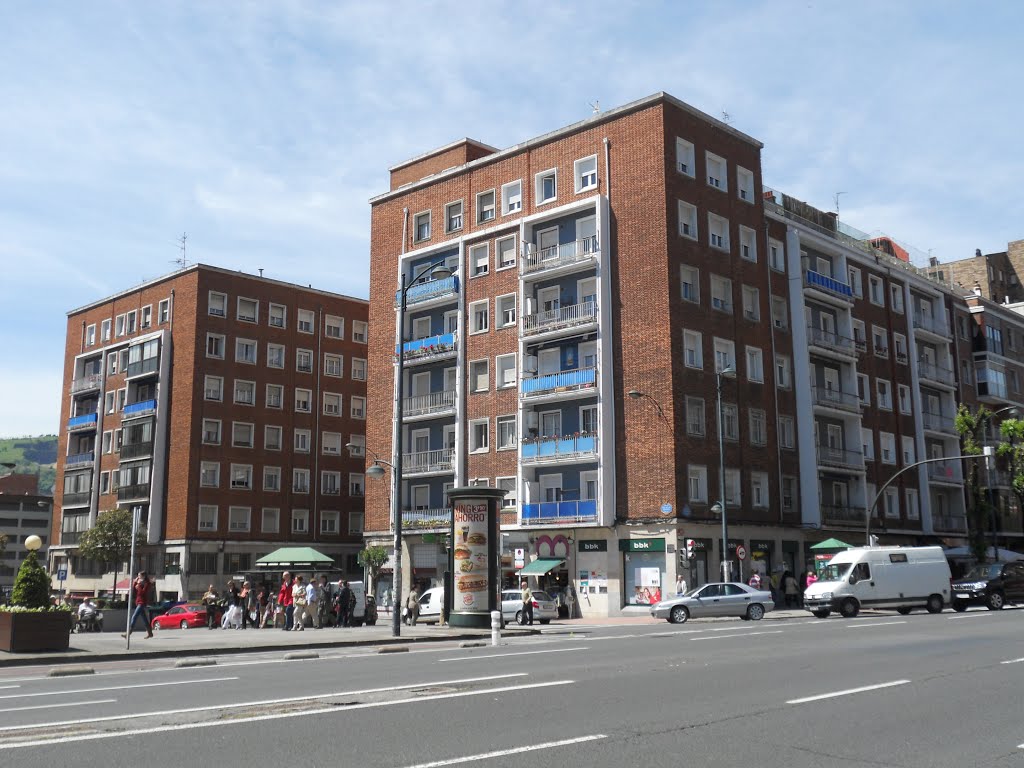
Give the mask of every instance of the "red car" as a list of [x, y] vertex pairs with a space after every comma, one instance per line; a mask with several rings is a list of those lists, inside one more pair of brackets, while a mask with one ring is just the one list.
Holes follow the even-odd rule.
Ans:
[[[196, 604], [185, 604], [171, 607], [166, 613], [154, 618], [151, 623], [153, 631], [177, 628], [184, 629], [205, 627], [207, 623], [207, 610], [205, 606]], [[219, 615], [217, 619], [219, 625]]]

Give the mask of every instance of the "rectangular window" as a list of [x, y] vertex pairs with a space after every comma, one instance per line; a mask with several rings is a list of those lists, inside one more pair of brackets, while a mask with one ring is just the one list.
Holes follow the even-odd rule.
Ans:
[[771, 269], [776, 271], [785, 272], [785, 267], [784, 246], [780, 241], [774, 240], [769, 240], [768, 250], [769, 254], [769, 265]]
[[793, 449], [795, 445], [795, 430], [793, 417], [789, 416], [780, 416], [778, 421], [779, 439], [780, 448]]
[[681, 138], [676, 137], [676, 170], [680, 173], [691, 177], [695, 176], [694, 147], [692, 143]]
[[516, 239], [514, 235], [496, 241], [496, 257], [498, 269], [506, 269], [516, 266]]
[[291, 527], [292, 533], [304, 534], [308, 532], [308, 526], [309, 514], [308, 510], [292, 510], [291, 515]]
[[334, 535], [339, 533], [340, 515], [339, 511], [323, 511], [321, 514], [321, 523], [320, 532], [323, 534]]
[[325, 392], [323, 396], [323, 411], [324, 415], [335, 416], [340, 416], [342, 407], [342, 394]]
[[489, 329], [489, 307], [488, 300], [484, 300], [470, 303], [469, 307], [470, 327], [470, 334], [486, 333]]
[[95, 345], [96, 341], [96, 328], [95, 323], [91, 325], [87, 326], [86, 333], [86, 345], [89, 346]]
[[299, 309], [297, 312], [297, 328], [299, 332], [309, 334], [314, 333], [315, 319], [315, 312], [308, 310]]
[[365, 479], [363, 473], [349, 473], [349, 496], [357, 498], [365, 496]]
[[100, 489], [99, 491], [100, 495], [105, 495], [111, 493], [111, 472], [105, 471], [100, 473]]
[[903, 314], [903, 288], [900, 284], [890, 283], [890, 306], [895, 313]]
[[[364, 531], [364, 513], [360, 511], [353, 511], [348, 512], [348, 530], [350, 535], [360, 536]], [[353, 570], [351, 563], [349, 564], [349, 570]], [[350, 558], [355, 556], [349, 555]]]
[[310, 470], [303, 468], [293, 468], [293, 474], [292, 489], [294, 493], [298, 493], [305, 494], [309, 493], [310, 487]]
[[365, 435], [359, 434], [351, 434], [349, 441], [349, 453], [351, 457], [360, 457], [365, 456]]
[[463, 203], [461, 200], [456, 202], [450, 203], [445, 206], [445, 224], [446, 232], [451, 233], [463, 229]]
[[471, 420], [469, 424], [470, 453], [487, 452], [489, 449], [489, 419], [479, 419]]
[[219, 487], [220, 473], [220, 464], [217, 462], [205, 462], [201, 462], [200, 487], [215, 488]]
[[713, 308], [721, 312], [732, 313], [733, 302], [732, 299], [732, 280], [713, 274], [710, 276], [711, 292], [711, 303]]
[[324, 319], [324, 331], [325, 337], [339, 340], [344, 338], [344, 319], [340, 317], [331, 315], [326, 315]]
[[750, 203], [754, 203], [754, 176], [752, 172], [744, 168], [737, 166], [736, 172], [737, 176], [738, 197], [742, 200]]
[[352, 323], [352, 341], [358, 343], [367, 344], [367, 322], [363, 321], [355, 320]]
[[917, 489], [907, 488], [905, 492], [906, 515], [908, 520], [920, 520], [920, 509], [918, 501], [919, 498]]
[[231, 506], [229, 509], [229, 531], [238, 532], [248, 532], [250, 529], [251, 507]]
[[220, 359], [224, 359], [225, 339], [224, 335], [207, 333], [206, 340], [206, 356], [210, 358]]
[[742, 226], [739, 227], [740, 245], [740, 256], [745, 260], [753, 262], [757, 262], [756, 233], [752, 229]]
[[703, 437], [705, 433], [705, 402], [703, 398], [688, 396], [685, 398], [687, 434], [693, 436]]
[[739, 469], [730, 469], [726, 468], [724, 477], [725, 479], [725, 492], [727, 505], [734, 508], [738, 507], [742, 504], [741, 481], [741, 474]]
[[540, 205], [551, 202], [557, 199], [557, 169], [550, 169], [536, 175], [535, 179], [536, 183], [536, 192], [535, 197], [538, 206]]
[[277, 492], [281, 490], [281, 471], [280, 467], [266, 466], [263, 469], [263, 490], [267, 492]]
[[221, 402], [223, 399], [223, 378], [216, 376], [205, 376], [204, 383], [204, 399], [208, 401]]
[[701, 466], [689, 465], [687, 469], [688, 477], [688, 496], [691, 503], [703, 504], [707, 503], [707, 466]]
[[498, 416], [496, 423], [497, 431], [497, 449], [502, 450], [515, 449], [517, 444], [516, 423], [516, 415]]
[[706, 156], [707, 180], [708, 185], [722, 191], [728, 191], [727, 174], [727, 165], [725, 159], [707, 151]]
[[[198, 510], [198, 527], [200, 531], [217, 531], [217, 513], [218, 509], [216, 505], [204, 505], [200, 504]], [[196, 569], [192, 569], [194, 573]]]
[[470, 276], [475, 277], [488, 274], [489, 270], [489, 248], [487, 242], [469, 247], [469, 254]]
[[882, 463], [889, 464], [896, 464], [895, 441], [895, 437], [893, 433], [887, 432], [879, 432], [880, 456]]
[[276, 451], [280, 451], [282, 447], [282, 436], [283, 430], [281, 426], [265, 425], [264, 446], [265, 450]]
[[735, 441], [739, 439], [739, 432], [738, 407], [734, 404], [723, 403], [721, 407], [722, 409], [722, 435], [725, 440]]
[[785, 298], [776, 296], [772, 296], [771, 304], [772, 310], [772, 321], [775, 328], [782, 331], [786, 331], [789, 329], [788, 306]]
[[271, 303], [268, 308], [268, 322], [271, 327], [282, 328], [286, 328], [286, 307], [282, 305]]
[[341, 473], [336, 471], [321, 471], [321, 492], [325, 495], [340, 495], [341, 489]]
[[367, 377], [367, 361], [362, 358], [351, 358], [351, 378], [356, 381], [365, 381]]
[[343, 356], [341, 355], [327, 353], [324, 357], [324, 375], [334, 377], [343, 377]]
[[715, 357], [715, 372], [718, 373], [731, 367], [735, 370], [735, 346], [734, 342], [730, 340], [722, 339], [716, 337], [713, 342]]
[[313, 367], [312, 363], [313, 359], [313, 354], [312, 350], [304, 349], [296, 349], [296, 371], [302, 373], [311, 373]]
[[431, 215], [430, 211], [426, 211], [414, 215], [414, 238], [416, 242], [424, 241], [429, 239], [431, 235]]
[[698, 235], [697, 208], [691, 204], [680, 200], [678, 204], [679, 232], [681, 236], [696, 240]]
[[481, 193], [476, 196], [476, 219], [478, 224], [482, 224], [494, 220], [495, 216], [495, 193], [493, 189], [488, 191]]
[[109, 341], [111, 337], [111, 323], [110, 319], [105, 319], [101, 321], [101, 341]]
[[359, 396], [352, 396], [350, 399], [350, 416], [354, 419], [366, 419], [366, 398]]
[[862, 451], [866, 461], [875, 461], [874, 442], [874, 434], [872, 430], [867, 428], [862, 428], [861, 433]]
[[758, 446], [763, 446], [767, 444], [766, 418], [766, 412], [760, 409], [750, 409], [748, 414], [749, 418], [749, 441], [751, 445]]
[[854, 297], [858, 298], [862, 298], [863, 294], [863, 287], [861, 273], [860, 269], [850, 266], [848, 268], [848, 278]]
[[747, 377], [750, 382], [763, 383], [764, 379], [763, 360], [763, 354], [760, 348], [747, 346], [746, 349], [746, 355]]
[[249, 298], [239, 297], [237, 305], [237, 319], [241, 321], [254, 323], [258, 321], [258, 301]]
[[503, 328], [514, 327], [516, 323], [516, 294], [512, 293], [499, 296], [496, 299], [496, 324], [498, 328]]
[[776, 355], [776, 385], [782, 389], [789, 389], [791, 386], [791, 365], [789, 356]]
[[858, 393], [861, 403], [866, 406], [870, 406], [871, 402], [869, 380], [867, 375], [858, 373]]
[[219, 317], [226, 317], [227, 303], [227, 295], [220, 292], [208, 291], [208, 315]]
[[241, 489], [252, 490], [252, 465], [231, 464], [230, 487], [237, 490]]
[[221, 442], [221, 424], [220, 420], [208, 419], [203, 419], [203, 432], [202, 443], [210, 445], [219, 445]]
[[158, 323], [164, 324], [170, 321], [170, 299], [166, 299], [159, 302], [158, 307]]
[[248, 364], [255, 364], [257, 360], [257, 346], [255, 341], [246, 339], [236, 339], [235, 361]]
[[126, 328], [125, 319], [126, 315], [122, 314], [115, 317], [115, 337], [121, 337], [125, 335], [125, 326]]
[[283, 385], [268, 384], [266, 388], [266, 407], [279, 409], [283, 407], [283, 397], [284, 389]]
[[768, 504], [768, 475], [764, 472], [751, 472], [751, 503], [754, 508], [767, 508]]
[[598, 184], [597, 179], [597, 155], [575, 161], [574, 166], [575, 192], [579, 193], [591, 190], [596, 189]]
[[262, 509], [261, 530], [262, 533], [279, 533], [280, 511], [278, 508], [269, 508], [265, 507]]
[[897, 385], [898, 405], [900, 413], [906, 415], [910, 414], [912, 410], [911, 401], [911, 390], [907, 385], [899, 384]]
[[902, 458], [904, 466], [912, 464], [916, 461], [916, 454], [914, 438], [910, 436], [904, 436], [901, 438], [902, 448]]
[[730, 249], [729, 226], [728, 220], [715, 214], [709, 212], [708, 216], [709, 238], [709, 242], [710, 246], [719, 250], [727, 251]]
[[484, 360], [470, 361], [469, 368], [470, 373], [469, 380], [470, 391], [474, 393], [484, 392], [489, 389], [489, 375], [488, 360]]
[[522, 184], [520, 180], [506, 184], [501, 187], [502, 215], [509, 215], [521, 211], [522, 207]]
[[152, 325], [152, 305], [147, 305], [141, 309], [141, 315], [140, 324], [142, 329], [149, 329]]
[[253, 448], [253, 439], [254, 425], [250, 423], [237, 422], [233, 422], [232, 427], [232, 445], [236, 447]]
[[331, 432], [322, 432], [321, 450], [324, 455], [333, 455], [340, 456], [342, 447], [342, 437], [341, 433]]
[[234, 380], [234, 403], [251, 406], [255, 404], [255, 387], [256, 385], [254, 381]]
[[784, 513], [793, 513], [797, 508], [797, 497], [796, 493], [797, 485], [796, 478], [791, 476], [784, 476], [782, 479], [782, 508]]
[[895, 352], [895, 358], [898, 363], [907, 364], [908, 360], [908, 350], [906, 337], [900, 334], [896, 333], [893, 336], [893, 344]]
[[743, 285], [742, 287], [743, 315], [745, 319], [754, 322], [759, 322], [760, 316], [759, 290], [755, 287]]
[[876, 379], [876, 395], [878, 408], [885, 410], [892, 410], [892, 395], [890, 382], [883, 379]]
[[696, 303], [700, 303], [699, 278], [699, 269], [689, 266], [684, 265], [680, 267], [681, 283], [681, 295], [684, 300]]
[[313, 412], [311, 406], [312, 392], [310, 389], [297, 388], [295, 391], [294, 408], [296, 412], [307, 413]]
[[284, 369], [285, 348], [282, 344], [268, 343], [267, 348], [267, 358], [266, 363], [267, 367], [277, 369]]
[[874, 304], [880, 306], [885, 306], [885, 299], [883, 291], [883, 283], [881, 278], [873, 275], [869, 275], [869, 300]]
[[684, 329], [683, 333], [684, 363], [687, 367], [698, 369], [703, 369], [702, 340], [702, 334], [698, 332]]
[[516, 383], [516, 353], [498, 356], [495, 358], [496, 368], [496, 389], [515, 387]]

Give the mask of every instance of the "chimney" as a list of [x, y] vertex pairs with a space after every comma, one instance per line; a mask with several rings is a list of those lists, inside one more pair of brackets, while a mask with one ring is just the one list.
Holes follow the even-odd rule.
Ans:
[[981, 249], [980, 248], [976, 248], [975, 255], [977, 257], [981, 257], [982, 255]]

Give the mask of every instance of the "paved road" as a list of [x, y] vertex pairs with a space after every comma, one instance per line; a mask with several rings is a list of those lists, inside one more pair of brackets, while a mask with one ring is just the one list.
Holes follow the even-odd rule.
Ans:
[[692, 622], [678, 627], [666, 623], [550, 630], [539, 636], [514, 638], [499, 647], [460, 648], [456, 643], [438, 643], [397, 654], [378, 654], [374, 648], [322, 650], [319, 659], [285, 660], [277, 653], [222, 658], [217, 666], [177, 670], [168, 660], [153, 660], [143, 670], [107, 665], [95, 676], [57, 679], [6, 674], [0, 680], [0, 763], [24, 766], [144, 764], [148, 766], [288, 764], [403, 768], [450, 765], [517, 766], [808, 766], [1023, 766], [1024, 610], [777, 622]]

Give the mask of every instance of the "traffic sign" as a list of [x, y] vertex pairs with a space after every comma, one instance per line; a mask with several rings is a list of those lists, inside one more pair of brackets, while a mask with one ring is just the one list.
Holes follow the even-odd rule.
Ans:
[[693, 539], [687, 539], [685, 543], [687, 558], [692, 558], [696, 545], [696, 541]]
[[63, 581], [67, 579], [67, 569], [59, 569], [57, 572], [57, 577], [59, 581]]
[[661, 505], [660, 510], [662, 514], [667, 515], [671, 514], [673, 510], [673, 507], [671, 503], [666, 502]]
[[742, 561], [746, 559], [747, 552], [744, 545], [737, 545], [736, 550], [736, 554], [738, 559]]
[[525, 548], [516, 548], [514, 551], [514, 567], [518, 569], [525, 567]]

